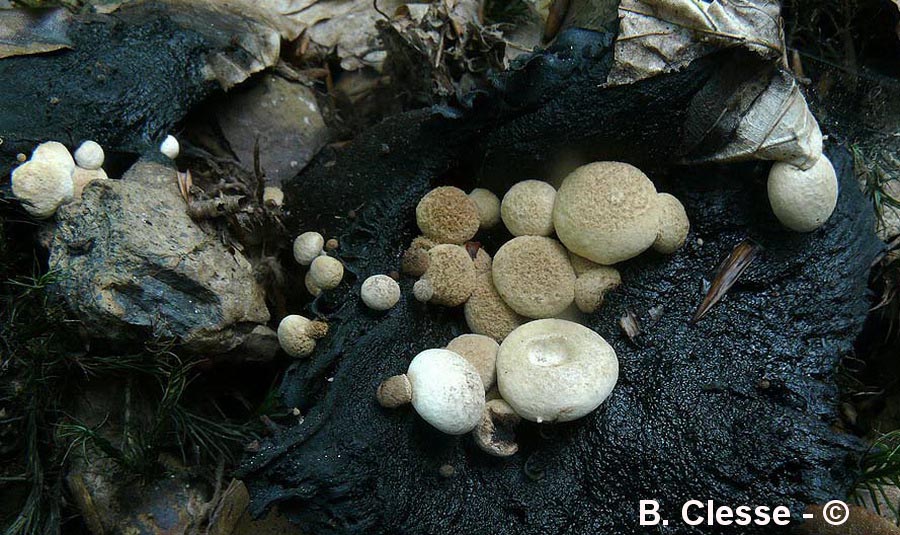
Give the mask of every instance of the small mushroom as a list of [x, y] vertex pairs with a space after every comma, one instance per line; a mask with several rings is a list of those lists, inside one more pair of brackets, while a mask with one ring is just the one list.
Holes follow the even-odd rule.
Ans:
[[84, 169], [80, 167], [76, 167], [75, 171], [72, 176], [73, 186], [74, 186], [73, 195], [74, 199], [79, 199], [82, 197], [82, 193], [86, 185], [95, 180], [106, 180], [108, 177], [103, 169], [98, 169], [94, 170]]
[[493, 283], [491, 273], [477, 276], [476, 283], [471, 296], [464, 306], [464, 313], [467, 325], [472, 332], [490, 337], [499, 342], [503, 340], [509, 333], [527, 321], [526, 319], [518, 314], [504, 302]]
[[404, 253], [401, 262], [401, 271], [406, 274], [415, 277], [420, 277], [424, 274], [428, 267], [429, 260], [428, 251], [436, 245], [435, 242], [424, 236], [417, 236], [411, 243], [409, 247]]
[[172, 160], [176, 159], [180, 152], [180, 145], [177, 139], [171, 135], [167, 135], [159, 147], [160, 152], [168, 158]]
[[543, 319], [530, 322], [516, 329], [501, 343], [497, 360], [497, 382], [502, 397], [522, 418], [534, 422], [566, 422], [582, 417], [594, 410], [609, 396], [618, 379], [618, 361], [614, 350], [599, 334], [577, 323], [558, 319]]
[[328, 327], [326, 323], [318, 321], [312, 321], [300, 315], [288, 315], [283, 318], [279, 324], [277, 331], [278, 341], [283, 350], [292, 357], [305, 357], [312, 353], [315, 348], [316, 340], [324, 337], [328, 331]]
[[575, 304], [582, 313], [593, 313], [601, 306], [607, 292], [621, 285], [621, 277], [618, 271], [614, 268], [606, 266], [599, 266], [578, 276], [575, 283]]
[[70, 177], [74, 173], [76, 165], [72, 156], [66, 147], [61, 143], [54, 141], [48, 141], [38, 145], [33, 152], [31, 158], [32, 161], [43, 161], [53, 166], [66, 171]]
[[504, 244], [497, 252], [493, 260], [492, 271], [494, 285], [505, 302], [518, 314], [532, 318], [544, 318], [556, 316], [568, 307], [574, 301], [574, 288], [576, 277], [568, 258], [568, 253], [560, 243], [550, 238], [537, 236], [519, 236]]
[[436, 304], [452, 307], [461, 305], [467, 301], [471, 295], [475, 285], [476, 273], [474, 264], [468, 252], [461, 246], [449, 244], [440, 244], [429, 250], [429, 267], [422, 277], [414, 286], [414, 294], [418, 300], [422, 301], [426, 296], [430, 296], [427, 300]]
[[445, 348], [460, 355], [473, 365], [478, 372], [487, 391], [496, 383], [496, 360], [499, 344], [493, 339], [485, 335], [473, 334], [464, 334], [453, 339]]
[[411, 402], [412, 398], [412, 388], [409, 380], [406, 375], [401, 374], [390, 377], [379, 385], [376, 394], [376, 399], [381, 406], [387, 408], [396, 408]]
[[487, 402], [481, 419], [478, 425], [472, 433], [476, 445], [485, 452], [495, 457], [508, 457], [513, 455], [519, 450], [514, 438], [514, 429], [521, 419], [507, 402], [501, 399], [494, 399]]
[[635, 167], [622, 162], [596, 162], [577, 168], [564, 179], [557, 194], [553, 212], [553, 219], [556, 232], [560, 240], [572, 252], [600, 264], [611, 265], [636, 256], [650, 247], [656, 239], [659, 226], [659, 206], [657, 193], [654, 185], [645, 174]]
[[339, 241], [335, 238], [331, 238], [326, 241], [325, 246], [325, 250], [329, 251], [333, 251], [339, 248]]
[[32, 216], [39, 219], [45, 219], [53, 216], [60, 205], [72, 199], [74, 195], [74, 184], [71, 173], [65, 163], [50, 159], [33, 159], [14, 169], [11, 174], [11, 191], [22, 203], [23, 208]]
[[477, 207], [474, 201], [467, 196], [463, 191], [454, 187], [444, 186], [433, 189], [422, 198], [416, 208], [416, 221], [423, 234], [437, 243], [460, 244], [470, 240], [477, 232], [480, 224]]
[[82, 143], [74, 153], [74, 159], [78, 167], [88, 170], [100, 170], [103, 164], [105, 157], [102, 147], [96, 141], [88, 140]]
[[480, 229], [486, 230], [494, 227], [501, 221], [500, 208], [500, 199], [492, 192], [483, 188], [474, 188], [468, 195], [471, 200], [475, 203], [477, 209], [480, 225]]
[[413, 407], [424, 420], [442, 432], [453, 435], [460, 435], [472, 431], [480, 421], [485, 405], [484, 388], [477, 370], [471, 364], [458, 354], [445, 349], [429, 349], [418, 354], [411, 362], [406, 374], [411, 386]]
[[323, 255], [315, 258], [310, 265], [309, 271], [310, 279], [314, 286], [323, 290], [330, 290], [335, 288], [341, 283], [344, 273], [344, 269], [343, 265], [338, 259]]
[[279, 207], [283, 205], [284, 197], [284, 193], [280, 188], [273, 186], [265, 186], [263, 193], [263, 203], [268, 206]]
[[401, 291], [398, 282], [386, 275], [379, 274], [368, 277], [363, 283], [360, 291], [362, 300], [366, 306], [373, 310], [382, 311], [388, 310], [397, 304], [401, 296]]
[[690, 229], [690, 223], [684, 207], [677, 198], [667, 193], [659, 193], [658, 198], [660, 213], [660, 221], [657, 236], [652, 246], [655, 251], [664, 254], [671, 254], [678, 250], [685, 242]]
[[554, 232], [553, 211], [556, 195], [556, 189], [548, 183], [537, 180], [525, 180], [512, 186], [504, 196], [501, 205], [501, 217], [506, 227], [513, 236], [549, 236]]
[[295, 259], [299, 264], [307, 266], [311, 264], [313, 260], [323, 254], [324, 238], [320, 233], [311, 231], [300, 234], [293, 242], [293, 254]]
[[774, 214], [785, 227], [798, 232], [810, 232], [822, 226], [830, 217], [836, 206], [839, 188], [835, 171], [829, 159], [823, 155], [811, 168], [805, 171], [792, 165], [782, 162], [775, 163], [770, 170], [767, 187], [769, 200]]

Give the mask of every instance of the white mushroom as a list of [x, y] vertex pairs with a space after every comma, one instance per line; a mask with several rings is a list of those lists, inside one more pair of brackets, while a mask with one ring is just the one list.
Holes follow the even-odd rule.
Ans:
[[45, 219], [53, 216], [60, 205], [72, 199], [74, 194], [74, 184], [71, 173], [65, 163], [49, 159], [33, 159], [15, 168], [11, 174], [11, 191], [21, 201], [24, 208], [29, 214], [36, 218]]
[[284, 193], [280, 188], [273, 186], [265, 186], [263, 193], [263, 203], [269, 206], [278, 207], [282, 206], [284, 199]]
[[770, 170], [767, 187], [769, 200], [774, 214], [785, 227], [798, 232], [810, 232], [822, 226], [830, 217], [836, 206], [838, 194], [838, 184], [835, 171], [829, 159], [823, 155], [811, 168], [805, 171], [792, 165], [781, 162], [775, 163]]
[[177, 158], [180, 152], [180, 145], [178, 141], [173, 135], [168, 135], [161, 144], [159, 149], [161, 153], [168, 158], [173, 160]]
[[381, 311], [388, 310], [397, 304], [401, 296], [401, 290], [397, 281], [386, 275], [379, 274], [368, 277], [363, 283], [361, 287], [361, 298], [365, 305], [374, 310]]
[[293, 254], [296, 261], [302, 265], [310, 265], [314, 259], [322, 254], [325, 241], [322, 235], [317, 232], [305, 232], [296, 237], [293, 243]]
[[468, 195], [470, 199], [474, 202], [476, 206], [481, 229], [487, 230], [492, 228], [498, 224], [501, 220], [500, 209], [500, 199], [492, 192], [483, 188], [474, 188]]
[[501, 217], [506, 227], [513, 236], [522, 236], [526, 235], [539, 236], [549, 236], [554, 232], [553, 213], [556, 191], [554, 187], [548, 183], [537, 180], [526, 180], [513, 185], [505, 194], [501, 203]]
[[485, 407], [484, 387], [476, 369], [460, 355], [445, 349], [429, 349], [418, 354], [411, 362], [406, 375], [410, 383], [412, 392], [412, 404], [417, 413], [427, 422], [444, 433], [458, 435], [472, 431], [480, 421]]
[[103, 164], [105, 157], [102, 147], [96, 141], [88, 140], [82, 143], [74, 153], [74, 159], [78, 167], [88, 170], [100, 170]]
[[318, 297], [322, 293], [322, 289], [316, 286], [314, 282], [312, 281], [310, 272], [308, 270], [304, 277], [304, 285], [307, 291], [314, 297]]
[[324, 322], [310, 320], [300, 315], [288, 315], [283, 318], [278, 327], [277, 332], [279, 343], [283, 350], [292, 357], [304, 357], [310, 355], [315, 348], [316, 340], [327, 335], [328, 327]]
[[344, 270], [343, 264], [335, 258], [323, 255], [315, 258], [310, 265], [309, 273], [311, 282], [318, 288], [325, 290], [330, 290], [335, 288], [339, 285], [343, 278]]
[[671, 254], [678, 250], [685, 243], [690, 227], [690, 222], [684, 207], [677, 198], [667, 193], [659, 193], [658, 197], [660, 216], [660, 221], [657, 236], [652, 246], [655, 251], [665, 254]]
[[599, 334], [577, 323], [558, 319], [544, 319], [530, 322], [518, 328], [508, 335], [500, 346], [497, 361], [497, 378], [499, 390], [502, 396], [522, 418], [535, 422], [562, 422], [577, 419], [596, 409], [610, 394], [618, 379], [618, 361], [614, 350]]
[[70, 177], [74, 172], [76, 167], [75, 162], [67, 148], [61, 143], [54, 141], [48, 141], [37, 146], [33, 152], [31, 158], [32, 161], [43, 161], [67, 172]]

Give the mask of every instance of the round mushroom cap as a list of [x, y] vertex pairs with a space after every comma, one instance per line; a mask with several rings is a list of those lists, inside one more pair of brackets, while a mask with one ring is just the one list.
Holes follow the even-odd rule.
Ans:
[[810, 232], [822, 226], [830, 217], [836, 206], [839, 188], [835, 171], [829, 159], [823, 155], [811, 168], [805, 171], [792, 165], [781, 162], [775, 163], [771, 168], [768, 179], [768, 197], [774, 214], [785, 227], [798, 232]]
[[527, 321], [505, 303], [496, 289], [492, 281], [492, 275], [488, 273], [477, 277], [476, 284], [472, 294], [464, 307], [464, 314], [469, 329], [474, 333], [488, 336], [499, 342], [503, 340], [509, 333]]
[[678, 250], [685, 242], [690, 229], [690, 223], [684, 207], [677, 198], [667, 193], [659, 193], [658, 198], [660, 209], [660, 220], [657, 236], [652, 246], [654, 250], [663, 254], [671, 254]]
[[500, 199], [492, 192], [483, 188], [474, 188], [468, 195], [471, 200], [475, 203], [477, 210], [480, 224], [480, 228], [486, 230], [492, 228], [498, 224], [501, 218], [500, 211]]
[[68, 149], [61, 143], [54, 141], [49, 141], [39, 144], [34, 150], [31, 157], [32, 161], [40, 160], [65, 170], [70, 177], [74, 173], [76, 165], [74, 160]]
[[401, 271], [409, 276], [420, 277], [424, 274], [428, 267], [429, 260], [428, 251], [437, 244], [425, 236], [417, 236], [411, 243], [408, 249], [405, 251], [401, 261]]
[[281, 348], [289, 355], [297, 358], [307, 356], [313, 352], [316, 342], [311, 334], [312, 326], [312, 322], [308, 319], [299, 315], [288, 315], [282, 319], [277, 329], [277, 335]]
[[603, 265], [611, 265], [636, 256], [651, 246], [657, 237], [659, 214], [657, 193], [654, 185], [645, 174], [635, 167], [622, 162], [595, 162], [578, 168], [565, 178], [557, 194], [553, 212], [553, 219], [557, 236], [567, 248], [576, 254]]
[[171, 135], [167, 135], [163, 141], [160, 146], [160, 152], [168, 158], [173, 160], [177, 158], [180, 152], [180, 145], [178, 141], [175, 137]]
[[504, 196], [501, 205], [501, 216], [504, 223], [511, 234], [515, 236], [549, 236], [554, 232], [553, 213], [554, 204], [557, 193], [553, 186], [548, 183], [537, 180], [526, 180], [517, 183], [510, 188]]
[[493, 339], [485, 335], [473, 334], [464, 334], [453, 339], [445, 348], [460, 355], [474, 366], [478, 372], [486, 391], [492, 387], [496, 380], [496, 357], [500, 345]]
[[563, 422], [577, 419], [596, 409], [610, 394], [618, 379], [618, 361], [614, 350], [599, 334], [577, 323], [558, 319], [544, 319], [527, 323], [509, 334], [500, 347], [497, 360], [497, 380], [501, 395], [522, 418], [534, 422]]
[[365, 305], [374, 310], [381, 311], [388, 310], [397, 304], [401, 296], [401, 291], [398, 282], [386, 275], [379, 274], [368, 277], [363, 283], [361, 287], [361, 298]]
[[302, 265], [310, 265], [314, 259], [322, 254], [323, 249], [325, 242], [323, 236], [317, 232], [304, 232], [295, 239], [293, 245], [293, 254], [296, 261]]
[[412, 404], [417, 413], [428, 423], [442, 432], [453, 435], [459, 435], [472, 431], [479, 422], [485, 406], [484, 386], [475, 367], [458, 354], [445, 349], [430, 349], [420, 353], [413, 358], [406, 374], [412, 388]]
[[338, 259], [323, 255], [315, 258], [310, 265], [309, 273], [312, 283], [317, 287], [323, 290], [329, 290], [337, 287], [343, 278], [344, 270], [343, 264]]
[[579, 310], [584, 313], [592, 313], [598, 309], [602, 304], [606, 293], [611, 290], [617, 287], [621, 284], [621, 278], [619, 272], [615, 268], [604, 266], [600, 266], [584, 273], [577, 278], [575, 285], [575, 303]]
[[267, 205], [278, 207], [282, 206], [284, 198], [284, 193], [280, 188], [273, 186], [265, 186], [263, 193], [263, 203]]
[[550, 238], [535, 236], [520, 236], [509, 241], [498, 250], [493, 260], [492, 271], [494, 285], [502, 298], [516, 313], [532, 318], [544, 318], [556, 316], [568, 307], [574, 301], [574, 288], [576, 276], [568, 258], [568, 253], [560, 243]]
[[322, 293], [322, 289], [316, 286], [311, 277], [311, 274], [308, 270], [304, 277], [304, 284], [307, 291], [314, 297], [318, 297]]
[[88, 170], [99, 170], [103, 165], [105, 157], [102, 147], [96, 141], [88, 140], [82, 143], [74, 153], [74, 159], [78, 167]]
[[45, 219], [53, 216], [60, 205], [72, 199], [74, 194], [74, 184], [71, 173], [66, 167], [47, 159], [32, 159], [13, 170], [11, 174], [11, 186], [12, 192], [22, 203], [23, 208], [32, 216], [39, 219]]
[[80, 199], [85, 186], [89, 183], [95, 180], [106, 180], [108, 177], [103, 169], [98, 169], [92, 170], [76, 167], [75, 171], [72, 176], [72, 178], [74, 189], [73, 195], [75, 199]]
[[440, 244], [429, 250], [429, 266], [422, 279], [431, 285], [432, 295], [430, 301], [436, 304], [452, 307], [461, 305], [467, 301], [471, 295], [475, 285], [476, 274], [474, 262], [465, 248], [457, 245], [445, 244]]
[[476, 204], [460, 189], [448, 186], [434, 188], [421, 199], [416, 208], [416, 218], [418, 226], [425, 236], [438, 243], [461, 244], [471, 239], [478, 230], [480, 223]]

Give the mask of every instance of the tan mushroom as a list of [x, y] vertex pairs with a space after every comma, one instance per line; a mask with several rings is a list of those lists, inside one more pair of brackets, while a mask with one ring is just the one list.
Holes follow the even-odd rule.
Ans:
[[474, 334], [464, 334], [453, 339], [445, 348], [460, 355], [473, 365], [479, 374], [487, 391], [496, 383], [496, 357], [500, 346], [494, 339], [484, 335]]
[[475, 266], [467, 250], [461, 246], [449, 244], [440, 244], [429, 250], [429, 265], [427, 270], [419, 281], [414, 286], [415, 297], [421, 301], [423, 297], [431, 295], [427, 300], [436, 304], [452, 307], [461, 305], [468, 300], [474, 288], [476, 276]]
[[323, 290], [330, 290], [335, 288], [341, 283], [344, 273], [344, 269], [343, 265], [338, 259], [323, 255], [315, 258], [310, 265], [309, 271], [310, 279], [314, 286]]
[[278, 327], [277, 332], [279, 343], [284, 351], [292, 357], [306, 357], [314, 351], [317, 340], [327, 335], [328, 327], [326, 323], [318, 321], [312, 321], [300, 315], [288, 315], [283, 318]]
[[433, 189], [422, 198], [416, 208], [416, 218], [418, 226], [425, 236], [438, 243], [461, 244], [472, 239], [478, 230], [480, 223], [476, 204], [460, 189], [448, 186], [444, 186]]
[[14, 169], [11, 174], [11, 189], [14, 196], [21, 201], [24, 209], [32, 216], [39, 219], [45, 219], [53, 216], [60, 205], [72, 199], [74, 195], [74, 185], [72, 174], [66, 164], [58, 160], [46, 159], [32, 159]]
[[677, 198], [667, 193], [659, 193], [658, 198], [660, 209], [660, 222], [657, 236], [652, 246], [654, 250], [663, 254], [671, 254], [678, 250], [686, 241], [690, 228], [690, 223], [684, 207]]
[[593, 313], [601, 306], [607, 292], [621, 285], [621, 278], [619, 272], [614, 268], [606, 266], [599, 266], [581, 274], [575, 282], [575, 303], [580, 311], [584, 313]]
[[428, 251], [437, 244], [428, 238], [423, 236], [417, 236], [412, 242], [407, 250], [405, 251], [401, 260], [401, 271], [405, 274], [415, 277], [421, 277], [427, 269], [429, 260]]
[[108, 177], [103, 169], [98, 169], [94, 170], [84, 169], [80, 167], [76, 167], [75, 171], [72, 176], [73, 186], [73, 197], [76, 199], [81, 199], [84, 188], [90, 183], [96, 180], [107, 180]]
[[516, 313], [531, 318], [543, 318], [556, 316], [568, 307], [574, 300], [575, 273], [568, 259], [568, 253], [560, 243], [550, 238], [535, 236], [520, 236], [509, 241], [498, 250], [493, 260], [492, 271], [494, 285], [503, 299]]
[[537, 180], [526, 180], [513, 185], [505, 194], [501, 203], [501, 216], [505, 226], [513, 236], [522, 236], [526, 235], [539, 236], [549, 236], [554, 232], [553, 213], [556, 191], [553, 186], [545, 182]]
[[392, 376], [381, 383], [378, 388], [376, 394], [376, 399], [381, 406], [387, 408], [396, 408], [411, 402], [412, 398], [412, 387], [406, 374]]
[[506, 457], [514, 455], [519, 449], [514, 439], [514, 429], [519, 423], [521, 419], [507, 402], [501, 399], [495, 399], [487, 402], [480, 422], [472, 433], [476, 445], [485, 452], [493, 456]]
[[464, 307], [464, 314], [469, 329], [474, 333], [488, 336], [499, 342], [516, 328], [528, 320], [519, 315], [505, 303], [494, 286], [492, 280], [492, 275], [488, 273], [477, 277], [475, 286], [472, 294]]
[[829, 219], [837, 204], [838, 192], [838, 183], [835, 171], [829, 159], [823, 155], [811, 168], [805, 171], [786, 163], [780, 162], [774, 164], [770, 170], [767, 187], [769, 200], [774, 214], [785, 227], [798, 232], [810, 232], [820, 227]]
[[500, 200], [494, 193], [486, 189], [480, 188], [474, 188], [468, 195], [471, 200], [475, 203], [478, 213], [480, 225], [480, 229], [488, 230], [494, 227], [501, 221], [500, 206]]

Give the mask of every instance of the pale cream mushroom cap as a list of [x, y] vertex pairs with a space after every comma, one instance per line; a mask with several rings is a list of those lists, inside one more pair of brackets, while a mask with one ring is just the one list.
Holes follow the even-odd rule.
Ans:
[[168, 158], [173, 160], [177, 158], [180, 152], [180, 145], [178, 141], [173, 135], [168, 135], [163, 141], [160, 146], [160, 152]]
[[667, 193], [659, 193], [658, 198], [660, 209], [660, 221], [657, 236], [652, 246], [654, 250], [663, 254], [671, 254], [678, 250], [685, 242], [690, 229], [690, 223], [684, 207], [677, 198]]
[[316, 286], [313, 280], [312, 280], [310, 271], [307, 271], [304, 277], [304, 284], [307, 291], [314, 297], [318, 297], [322, 293], [322, 289]]
[[322, 254], [325, 241], [321, 233], [309, 231], [301, 234], [294, 239], [293, 246], [293, 254], [295, 259], [299, 264], [309, 266], [313, 260]]
[[103, 169], [98, 169], [94, 170], [84, 169], [80, 167], [76, 167], [75, 171], [72, 178], [74, 189], [73, 195], [75, 199], [80, 199], [85, 186], [89, 183], [95, 180], [106, 180], [108, 177]]
[[453, 339], [445, 348], [460, 355], [473, 365], [478, 372], [486, 391], [494, 385], [496, 380], [496, 357], [500, 346], [494, 339], [484, 335], [474, 334], [464, 334]]
[[502, 299], [517, 313], [530, 318], [544, 318], [556, 316], [568, 307], [574, 301], [574, 288], [576, 276], [568, 258], [568, 253], [560, 243], [550, 238], [537, 236], [521, 236], [513, 239], [503, 245], [497, 252], [493, 260], [492, 270], [493, 282]]
[[379, 274], [368, 277], [363, 283], [360, 291], [362, 300], [366, 306], [373, 310], [382, 311], [388, 310], [397, 304], [401, 296], [401, 290], [397, 281], [386, 275]]
[[492, 258], [484, 249], [479, 247], [473, 260], [475, 266], [476, 274], [480, 275], [491, 272], [492, 266]]
[[575, 303], [580, 311], [584, 313], [594, 313], [602, 304], [605, 296], [607, 292], [617, 287], [621, 284], [621, 277], [619, 273], [615, 268], [604, 266], [599, 266], [591, 270], [585, 272], [578, 277], [575, 284]]
[[317, 287], [323, 290], [330, 290], [335, 288], [341, 283], [344, 273], [344, 269], [343, 265], [338, 259], [323, 255], [315, 258], [310, 265], [309, 271], [311, 282]]
[[656, 188], [646, 175], [634, 166], [619, 162], [595, 162], [578, 168], [566, 177], [557, 193], [553, 214], [554, 226], [559, 238], [571, 252], [600, 264], [609, 265], [629, 259], [648, 249], [658, 236], [659, 210]]
[[61, 143], [54, 141], [49, 141], [39, 144], [34, 150], [31, 157], [32, 161], [40, 160], [65, 170], [70, 177], [74, 173], [76, 165], [74, 160], [68, 149]]
[[805, 171], [792, 165], [781, 162], [775, 163], [770, 170], [767, 187], [770, 204], [775, 215], [785, 227], [798, 232], [810, 232], [822, 226], [830, 217], [836, 206], [839, 188], [835, 171], [829, 159], [823, 155], [810, 169]]
[[428, 269], [416, 285], [422, 287], [430, 284], [432, 293], [430, 301], [436, 304], [452, 307], [461, 305], [468, 300], [474, 288], [476, 276], [475, 266], [467, 250], [461, 246], [449, 244], [440, 244], [429, 250], [429, 264]]
[[474, 188], [468, 195], [471, 200], [475, 203], [477, 209], [480, 225], [480, 229], [490, 229], [496, 226], [501, 220], [500, 209], [500, 199], [492, 192], [483, 188]]
[[283, 318], [279, 324], [277, 331], [279, 343], [283, 350], [292, 357], [304, 357], [310, 355], [315, 348], [316, 340], [327, 334], [327, 325], [321, 322], [313, 321], [299, 315], [288, 315]]
[[100, 170], [104, 162], [105, 156], [103, 149], [99, 144], [91, 140], [86, 140], [76, 150], [74, 154], [74, 159], [77, 166], [87, 170]]
[[477, 276], [476, 283], [472, 294], [464, 307], [464, 314], [469, 329], [474, 333], [488, 336], [499, 342], [503, 340], [509, 333], [528, 320], [518, 314], [504, 302], [493, 283], [491, 273]]
[[265, 186], [263, 193], [263, 204], [279, 207], [283, 205], [284, 198], [284, 194], [281, 188], [273, 186]]
[[497, 381], [502, 398], [523, 418], [533, 422], [564, 422], [582, 417], [594, 410], [609, 396], [618, 379], [618, 361], [614, 350], [599, 334], [577, 323], [558, 319], [545, 319], [529, 322], [509, 334], [500, 346], [497, 361]]
[[501, 217], [506, 227], [513, 236], [549, 236], [554, 232], [553, 211], [556, 194], [555, 188], [548, 183], [537, 180], [525, 180], [514, 185], [506, 192], [501, 203]]
[[72, 199], [74, 194], [74, 184], [71, 173], [65, 165], [61, 165], [58, 160], [40, 159], [36, 160], [32, 159], [14, 169], [11, 174], [11, 191], [22, 203], [23, 208], [32, 216], [39, 219], [45, 219], [53, 216], [60, 205]]
[[412, 404], [417, 413], [428, 423], [442, 432], [453, 435], [459, 435], [472, 431], [480, 421], [485, 405], [485, 391], [479, 375], [475, 367], [458, 354], [445, 349], [428, 349], [413, 357], [406, 374], [412, 388]]
[[416, 219], [418, 226], [425, 236], [438, 243], [461, 244], [471, 239], [478, 231], [480, 223], [476, 204], [459, 188], [448, 186], [434, 188], [421, 199], [416, 208]]
[[586, 272], [603, 266], [585, 258], [570, 252], [569, 257], [570, 262], [577, 276], [579, 276]]
[[419, 236], [414, 238], [409, 247], [404, 253], [401, 262], [401, 271], [406, 274], [415, 277], [420, 277], [424, 274], [428, 267], [429, 262], [428, 251], [437, 244], [425, 236]]

